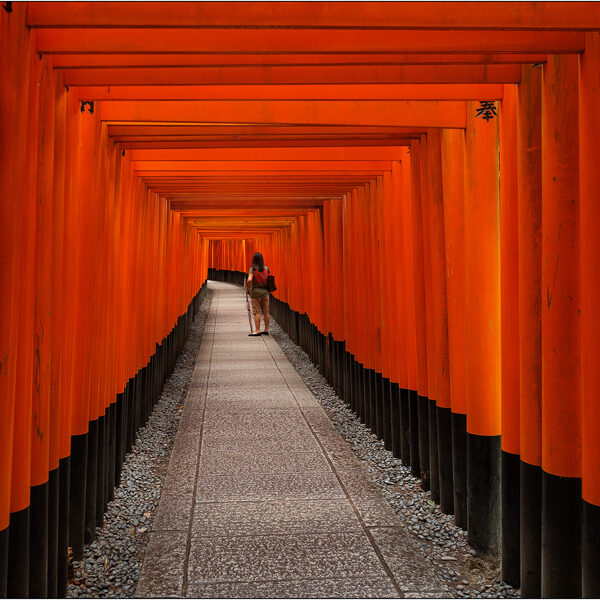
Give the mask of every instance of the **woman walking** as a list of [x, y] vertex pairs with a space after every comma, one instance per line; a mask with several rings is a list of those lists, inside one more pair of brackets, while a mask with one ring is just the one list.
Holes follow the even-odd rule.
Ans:
[[[249, 336], [269, 335], [268, 331], [270, 318], [269, 313], [269, 292], [267, 288], [267, 281], [269, 273], [269, 268], [265, 266], [263, 256], [259, 251], [253, 255], [252, 266], [249, 271], [247, 281], [247, 291], [250, 295], [252, 307], [252, 313], [254, 317], [255, 329], [254, 333], [250, 333]], [[260, 331], [261, 312], [264, 319], [264, 331]]]

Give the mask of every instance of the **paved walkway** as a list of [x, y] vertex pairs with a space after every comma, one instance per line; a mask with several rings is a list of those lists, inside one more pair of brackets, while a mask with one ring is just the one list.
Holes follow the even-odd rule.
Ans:
[[247, 337], [249, 327], [244, 297], [240, 288], [211, 281], [214, 294], [199, 355], [175, 443], [137, 589], [137, 597], [419, 597], [448, 595], [413, 541], [350, 450], [271, 336]]

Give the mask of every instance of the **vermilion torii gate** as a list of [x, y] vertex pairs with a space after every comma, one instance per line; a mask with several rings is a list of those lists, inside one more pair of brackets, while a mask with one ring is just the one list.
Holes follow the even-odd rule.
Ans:
[[527, 596], [600, 596], [600, 371], [600, 317], [595, 303], [600, 294], [600, 171], [596, 144], [600, 136], [600, 4], [579, 2], [213, 3], [3, 2], [0, 12], [0, 283], [0, 596], [64, 596], [67, 545], [79, 558], [119, 480], [120, 463], [151, 408], [182, 344], [209, 269], [219, 278], [246, 271], [252, 251], [260, 249], [277, 275], [276, 309], [282, 324], [310, 350], [343, 398], [410, 468], [446, 513], [453, 513], [477, 549], [502, 555], [503, 577]]

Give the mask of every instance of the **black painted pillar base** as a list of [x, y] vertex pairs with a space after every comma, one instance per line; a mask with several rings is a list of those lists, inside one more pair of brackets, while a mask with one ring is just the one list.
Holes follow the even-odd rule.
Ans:
[[420, 446], [419, 439], [419, 422], [418, 415], [419, 397], [417, 391], [410, 389], [408, 401], [409, 406], [410, 450], [410, 460], [411, 474], [416, 477], [420, 477], [420, 459], [419, 450]]
[[383, 401], [383, 379], [381, 373], [374, 371], [374, 387], [375, 409], [375, 433], [380, 440], [384, 440], [384, 424]]
[[350, 405], [353, 401], [352, 380], [351, 376], [352, 362], [352, 355], [345, 350], [345, 342], [342, 343], [340, 352], [342, 359], [342, 377], [341, 384], [342, 398], [345, 403]]
[[404, 465], [409, 466], [411, 465], [411, 437], [410, 414], [410, 409], [409, 404], [411, 395], [416, 393], [411, 390], [405, 389], [399, 389], [400, 419], [401, 426], [400, 437], [400, 457]]
[[9, 526], [0, 531], [0, 598], [7, 598], [7, 586], [8, 564], [8, 554], [9, 532]]
[[108, 503], [109, 493], [108, 487], [109, 473], [109, 452], [110, 430], [111, 425], [109, 412], [110, 408], [110, 405], [105, 408], [105, 412], [103, 416], [104, 422], [103, 451], [104, 457], [102, 475], [102, 498], [101, 496], [102, 504], [102, 513], [100, 517], [100, 527], [103, 523], [103, 516]]
[[520, 461], [520, 548], [521, 568], [520, 572], [521, 594], [523, 598], [541, 598], [541, 499], [542, 485], [541, 480], [542, 474], [541, 467]]
[[345, 365], [347, 371], [351, 389], [350, 394], [350, 403], [355, 414], [358, 414], [359, 393], [357, 372], [358, 374], [358, 366], [353, 354], [344, 352], [344, 354], [347, 358]]
[[582, 500], [582, 594], [584, 598], [600, 598], [600, 507]]
[[453, 473], [452, 444], [452, 425], [451, 412], [450, 408], [445, 408], [437, 406], [437, 413], [438, 460], [439, 474], [440, 502], [440, 506], [443, 513], [451, 515], [454, 511], [454, 496]]
[[[334, 340], [332, 334], [328, 332], [327, 341], [327, 371], [326, 377], [330, 382], [332, 386], [338, 395], [337, 384], [336, 352], [336, 348]], [[274, 315], [276, 320], [280, 321], [278, 315]]]
[[49, 472], [48, 491], [48, 576], [47, 593], [48, 598], [56, 598], [58, 586], [58, 552], [59, 530], [59, 512], [60, 490], [60, 468], [58, 467]]
[[377, 374], [374, 369], [368, 369], [369, 375], [368, 381], [369, 383], [370, 406], [371, 416], [371, 430], [376, 436], [378, 429], [378, 421], [379, 417], [377, 403], [378, 391], [377, 378]]
[[520, 587], [520, 459], [519, 455], [501, 451], [501, 489], [502, 497], [501, 504], [502, 526], [502, 580], [516, 588]]
[[57, 567], [57, 598], [65, 598], [67, 590], [68, 566], [68, 547], [70, 520], [70, 508], [69, 504], [70, 492], [71, 456], [59, 460], [59, 500], [58, 523], [58, 544]]
[[104, 414], [96, 419], [97, 425], [97, 432], [98, 440], [97, 444], [96, 473], [96, 500], [95, 505], [96, 509], [95, 520], [95, 527], [102, 527], [104, 508], [105, 476], [105, 464], [106, 466], [105, 456], [106, 420]]
[[457, 413], [451, 413], [452, 431], [452, 466], [454, 490], [454, 506], [455, 522], [457, 526], [464, 530], [468, 528], [467, 515], [467, 450], [466, 415]]
[[336, 368], [335, 366], [337, 380], [336, 389], [336, 393], [340, 399], [348, 404], [348, 400], [345, 396], [345, 384], [347, 375], [348, 361], [348, 354], [344, 349], [344, 343], [340, 342], [334, 341], [334, 347], [336, 362]]
[[381, 377], [382, 408], [383, 432], [384, 448], [390, 451], [392, 450], [393, 440], [393, 428], [391, 406], [391, 390], [389, 378]]
[[117, 439], [117, 408], [116, 403], [112, 403], [109, 408], [108, 413], [110, 423], [110, 427], [108, 441], [108, 455], [107, 488], [108, 492], [106, 502], [113, 500], [114, 494], [116, 474]]
[[83, 552], [85, 525], [86, 486], [87, 476], [87, 450], [88, 434], [82, 434], [71, 437], [71, 441], [69, 501], [69, 544], [72, 548], [73, 556], [74, 560], [81, 560], [83, 557]]
[[542, 471], [542, 554], [541, 595], [545, 598], [577, 598], [582, 596], [581, 543], [582, 539], [581, 530], [582, 519], [581, 510], [581, 479], [553, 475]]
[[8, 561], [7, 594], [7, 598], [25, 598], [29, 597], [29, 575], [30, 509], [28, 507], [20, 511], [11, 513], [10, 518], [8, 549]]
[[[135, 399], [136, 401], [136, 396], [135, 389], [137, 385], [137, 377], [134, 376], [129, 379], [127, 387], [127, 399], [125, 404], [127, 411], [125, 418], [126, 428], [126, 443], [124, 447], [122, 460], [124, 460], [125, 455], [131, 451], [133, 445], [134, 437]], [[167, 337], [166, 348], [166, 355], [167, 371], [169, 371], [171, 367], [171, 357], [173, 337], [171, 331]]]
[[433, 501], [437, 504], [440, 504], [439, 462], [438, 461], [438, 439], [437, 416], [437, 406], [435, 400], [429, 399], [429, 411], [428, 418], [429, 436], [429, 461], [430, 483], [430, 488]]
[[362, 413], [361, 420], [365, 427], [370, 427], [370, 414], [369, 399], [367, 371], [361, 363], [358, 363], [359, 374], [360, 402]]
[[48, 581], [47, 577], [48, 571], [48, 504], [49, 500], [48, 489], [48, 482], [30, 487], [30, 537], [29, 544], [30, 548], [29, 559], [29, 597], [34, 598], [48, 598]]
[[95, 539], [96, 525], [97, 478], [98, 459], [98, 420], [89, 421], [88, 441], [87, 466], [85, 509], [85, 531], [84, 542], [87, 544]]
[[373, 434], [377, 434], [377, 421], [376, 398], [375, 373], [374, 369], [365, 369], [365, 386], [367, 406], [366, 407], [366, 413], [368, 417], [368, 426]]
[[350, 355], [349, 367], [351, 374], [353, 392], [352, 401], [352, 409], [359, 420], [363, 421], [362, 406], [362, 392], [360, 382], [360, 370], [358, 362], [355, 360], [353, 355]]
[[430, 480], [429, 441], [429, 398], [419, 395], [418, 398], [418, 430], [419, 452], [420, 471], [419, 476], [421, 479], [421, 485], [423, 490], [428, 491], [430, 488]]
[[500, 535], [501, 530], [500, 515], [501, 506], [500, 481], [500, 457], [501, 441], [500, 436], [482, 436], [467, 432], [467, 488], [468, 492], [467, 505], [468, 529], [468, 543], [479, 551], [495, 556], [499, 555], [501, 542]]
[[371, 375], [370, 370], [363, 367], [364, 379], [363, 378], [364, 392], [364, 414], [365, 418], [363, 422], [366, 428], [367, 427], [372, 431], [374, 430], [373, 413], [375, 411], [371, 411], [371, 404], [372, 400], [371, 393]]
[[397, 383], [391, 382], [390, 385], [390, 414], [392, 434], [392, 445], [391, 450], [394, 457], [397, 458], [402, 459], [403, 427], [402, 418], [401, 396], [402, 392]]
[[[126, 398], [128, 393], [128, 383], [122, 393], [118, 394], [116, 400], [116, 425], [115, 448], [115, 488], [120, 485], [123, 458], [125, 454], [127, 427], [127, 402]], [[164, 347], [161, 343], [161, 360], [164, 356]]]

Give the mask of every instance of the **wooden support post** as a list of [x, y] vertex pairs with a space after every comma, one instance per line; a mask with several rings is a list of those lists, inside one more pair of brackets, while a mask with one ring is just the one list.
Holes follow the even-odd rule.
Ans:
[[502, 406], [501, 416], [502, 426], [501, 479], [502, 507], [502, 579], [515, 587], [519, 587], [520, 571], [520, 477], [519, 451], [520, 391], [519, 376], [518, 233], [517, 131], [516, 97], [517, 91], [515, 85], [506, 85], [503, 98], [500, 104], [500, 224], [501, 246], [501, 338]]
[[442, 134], [442, 168], [444, 207], [444, 229], [448, 320], [449, 368], [452, 420], [452, 445], [454, 504], [455, 523], [463, 529], [467, 529], [467, 455], [466, 422], [467, 405], [466, 376], [466, 288], [464, 225], [465, 196], [464, 185], [464, 160], [465, 132], [461, 129], [443, 129]]
[[432, 202], [432, 195], [439, 192], [439, 174], [434, 173], [435, 167], [430, 164], [430, 148], [428, 136], [424, 134], [420, 138], [421, 160], [421, 199], [420, 204], [423, 250], [425, 309], [426, 348], [427, 368], [427, 415], [428, 431], [427, 435], [429, 464], [429, 483], [432, 499], [436, 504], [440, 504], [438, 450], [436, 401], [437, 397], [436, 368], [436, 338], [434, 310], [432, 263], [432, 252], [430, 206]]
[[600, 320], [597, 301], [600, 296], [600, 278], [598, 270], [598, 259], [600, 252], [600, 172], [597, 162], [597, 147], [600, 136], [600, 86], [597, 75], [600, 67], [600, 33], [590, 31], [586, 36], [586, 48], [580, 59], [579, 84], [579, 111], [580, 207], [582, 304], [582, 398], [583, 402], [582, 435], [583, 484], [582, 597], [600, 597], [600, 537], [597, 533], [600, 529], [600, 435], [600, 409], [598, 405], [598, 395], [600, 387], [600, 373], [597, 367], [597, 362], [600, 355]]
[[501, 391], [500, 370], [500, 259], [498, 118], [487, 121], [475, 115], [479, 106], [469, 101], [468, 106], [465, 151], [465, 242], [467, 309], [467, 426], [468, 469], [467, 474], [468, 496], [468, 539], [473, 546], [481, 551], [496, 554], [500, 551], [500, 395]]
[[549, 55], [542, 79], [542, 389], [542, 522], [541, 597], [577, 597], [581, 595], [581, 396], [580, 323], [581, 304], [580, 281], [578, 95], [578, 57], [573, 55]]
[[533, 598], [541, 596], [541, 474], [542, 422], [541, 399], [542, 388], [541, 319], [542, 302], [541, 297], [541, 270], [542, 266], [541, 245], [542, 193], [541, 166], [542, 155], [541, 128], [541, 82], [542, 66], [524, 65], [517, 95], [517, 158], [518, 180], [519, 317], [520, 439], [519, 447], [521, 455], [520, 474], [520, 549], [521, 559], [520, 580], [523, 597]]
[[[23, 47], [29, 48], [29, 32], [25, 30], [26, 6], [16, 3], [10, 16], [5, 10], [0, 13], [0, 51], [3, 59], [0, 63], [0, 128], [3, 138], [0, 148], [0, 212], [0, 286], [4, 292], [0, 296], [0, 401], [0, 593], [3, 597], [28, 593], [24, 573], [27, 565], [18, 565], [21, 555], [11, 559], [9, 551], [16, 543], [10, 544], [11, 529], [16, 530], [13, 536], [26, 535], [26, 530], [17, 531], [15, 519], [10, 516], [15, 508], [12, 499], [12, 483], [15, 465], [14, 451], [19, 423], [16, 402], [20, 314], [24, 307], [21, 302], [21, 288], [27, 263], [23, 264], [21, 223], [30, 198], [25, 199], [27, 180], [25, 176], [27, 157], [27, 113], [29, 62]], [[25, 202], [10, 202], [8, 198], [22, 198]], [[11, 578], [16, 574], [21, 580], [9, 581], [9, 572]], [[19, 568], [14, 573], [15, 563]]]
[[418, 399], [417, 403], [418, 415], [418, 441], [419, 465], [418, 470], [411, 457], [411, 468], [414, 474], [421, 477], [421, 484], [424, 490], [430, 490], [429, 464], [428, 417], [428, 370], [427, 353], [424, 266], [423, 249], [423, 232], [421, 210], [421, 150], [419, 141], [415, 141], [411, 146], [411, 202], [413, 257], [413, 267], [415, 298], [415, 315], [417, 350]]
[[431, 187], [429, 201], [429, 227], [431, 274], [433, 332], [435, 371], [435, 397], [436, 429], [438, 460], [440, 503], [442, 511], [447, 514], [454, 513], [454, 501], [452, 455], [451, 398], [448, 336], [448, 319], [445, 248], [441, 129], [428, 130], [428, 150]]

